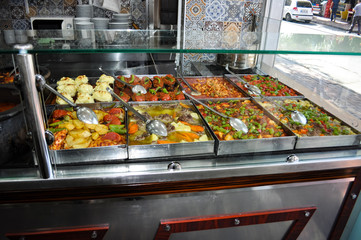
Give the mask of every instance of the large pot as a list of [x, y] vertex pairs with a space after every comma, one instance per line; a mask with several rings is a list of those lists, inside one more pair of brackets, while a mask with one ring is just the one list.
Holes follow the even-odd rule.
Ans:
[[0, 85], [0, 103], [15, 103], [16, 106], [6, 111], [0, 112], [0, 153], [1, 151], [0, 165], [16, 164], [20, 163], [24, 163], [29, 161], [31, 154], [31, 150], [30, 146], [27, 141], [27, 134], [24, 115], [23, 112], [23, 104], [21, 103], [20, 92], [16, 87], [11, 85], [3, 86]]
[[248, 70], [254, 68], [256, 64], [256, 54], [218, 54], [217, 59], [217, 64], [224, 66], [228, 65], [230, 69], [235, 71], [240, 70]]

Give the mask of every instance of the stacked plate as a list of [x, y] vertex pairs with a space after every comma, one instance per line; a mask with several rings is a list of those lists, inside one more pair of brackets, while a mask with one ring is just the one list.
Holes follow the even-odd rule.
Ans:
[[123, 13], [119, 14], [113, 14], [111, 21], [110, 23], [109, 21], [109, 29], [127, 29], [131, 28], [131, 15], [127, 13]]

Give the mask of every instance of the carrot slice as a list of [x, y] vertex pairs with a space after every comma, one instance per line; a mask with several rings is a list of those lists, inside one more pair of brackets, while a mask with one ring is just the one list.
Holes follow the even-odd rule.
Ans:
[[201, 126], [197, 125], [190, 125], [192, 131], [197, 132], [203, 132], [204, 130], [205, 129]]
[[189, 108], [191, 107], [181, 102], [179, 102], [180, 105], [185, 108]]
[[137, 132], [138, 130], [138, 125], [135, 123], [134, 122], [130, 122], [128, 126], [128, 132], [129, 134], [133, 134]]

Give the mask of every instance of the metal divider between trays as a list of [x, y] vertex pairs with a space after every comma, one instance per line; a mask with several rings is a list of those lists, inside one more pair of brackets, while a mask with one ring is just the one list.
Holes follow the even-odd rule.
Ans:
[[[292, 148], [288, 147], [284, 147], [285, 149], [280, 150], [293, 150], [295, 146], [296, 142], [296, 135], [285, 125], [272, 114], [263, 107], [252, 97], [232, 81], [225, 77], [224, 79], [234, 86], [239, 91], [249, 97], [241, 98], [206, 98], [202, 99], [198, 98], [198, 100], [203, 102], [212, 101], [220, 101], [241, 100], [239, 101], [251, 100], [253, 104], [254, 104], [260, 109], [265, 112], [265, 113], [270, 119], [274, 121], [279, 125], [280, 125], [287, 135], [288, 136], [294, 138], [293, 144]], [[221, 149], [222, 146], [227, 148], [227, 145], [232, 145], [226, 143], [227, 141], [220, 140], [215, 134], [193, 101], [191, 101], [198, 113], [201, 117], [212, 134], [213, 138], [216, 140], [215, 145], [215, 153], [218, 155], [225, 155]], [[236, 154], [245, 153], [249, 153], [252, 151], [246, 152], [236, 152], [228, 151], [229, 155]], [[238, 143], [245, 140], [234, 140], [230, 142]], [[249, 138], [248, 142], [252, 142]], [[256, 141], [258, 139], [253, 139]], [[232, 150], [231, 148], [227, 150]], [[265, 140], [268, 141], [270, 140]], [[258, 149], [261, 150], [263, 149]], [[268, 151], [263, 151], [266, 152]]]

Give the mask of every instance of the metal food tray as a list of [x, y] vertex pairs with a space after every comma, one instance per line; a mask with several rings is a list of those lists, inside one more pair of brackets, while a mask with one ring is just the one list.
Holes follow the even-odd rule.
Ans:
[[[291, 89], [296, 92], [297, 96], [265, 96], [265, 98], [269, 98], [269, 97], [273, 98], [276, 97], [293, 98], [302, 98], [305, 96], [293, 88], [282, 82], [283, 81], [277, 80], [281, 83], [287, 87]], [[225, 74], [226, 79], [235, 84], [237, 88], [243, 91], [245, 91], [235, 83], [238, 82], [238, 80], [232, 80], [236, 78], [233, 75], [229, 74]], [[270, 75], [254, 74], [237, 74], [237, 76], [241, 77], [249, 75], [258, 75], [266, 77]], [[252, 96], [247, 92], [246, 92], [248, 96], [256, 98], [259, 98], [259, 96]], [[243, 83], [239, 81], [239, 82], [243, 84]], [[243, 80], [246, 82], [248, 81]]]
[[[205, 129], [206, 133], [209, 139], [212, 140], [201, 142], [191, 142], [185, 143], [165, 144], [143, 145], [128, 145], [128, 149], [129, 159], [134, 159], [164, 157], [182, 156], [197, 155], [214, 155], [214, 151], [215, 141], [207, 125], [204, 120], [200, 115], [200, 119]], [[199, 112], [195, 108], [191, 102], [187, 100], [180, 101], [146, 102], [131, 102], [131, 106], [142, 105], [157, 105], [177, 103], [182, 102], [182, 103], [190, 106], [192, 110], [199, 115]]]
[[[228, 80], [226, 77], [222, 76], [198, 76], [192, 77], [186, 76], [188, 77], [184, 77], [184, 80], [188, 82], [190, 84], [194, 83], [195, 80], [201, 78], [220, 78], [227, 83], [231, 84], [237, 91], [244, 95], [244, 98], [250, 97], [250, 95], [238, 86], [232, 81]], [[226, 99], [224, 98], [213, 98], [208, 96], [202, 95], [198, 96], [193, 96], [194, 98], [201, 99], [213, 99], [211, 100], [218, 99]], [[181, 85], [186, 91], [186, 92], [190, 94], [189, 87], [184, 84], [186, 86]], [[183, 82], [182, 81], [178, 76], [177, 78], [179, 83]], [[229, 98], [228, 96], [227, 98]]]
[[[345, 135], [325, 136], [303, 137], [297, 136], [296, 144], [294, 149], [302, 149], [319, 148], [336, 147], [355, 146], [359, 146], [361, 143], [361, 133], [357, 130], [348, 124], [326, 110], [322, 107], [316, 104], [310, 100], [304, 97], [302, 98], [297, 97], [291, 98], [280, 97], [273, 100], [287, 100], [285, 99], [308, 101], [314, 105], [322, 109], [328, 115], [337, 120], [341, 122], [341, 124], [346, 126], [350, 128], [357, 135]], [[260, 101], [262, 99], [257, 99]], [[269, 110], [264, 110], [267, 111]]]
[[[128, 158], [127, 145], [123, 144], [121, 145], [100, 147], [77, 149], [49, 150], [51, 159], [54, 164], [63, 164], [84, 163], [104, 161], [115, 160], [122, 160]], [[88, 107], [92, 109], [100, 109], [108, 107], [123, 107], [119, 102], [108, 102], [106, 103], [82, 104], [78, 106], [84, 106]], [[57, 105], [55, 109], [64, 109], [69, 107], [69, 105]], [[127, 114], [126, 115], [124, 121], [127, 122]]]
[[269, 138], [255, 139], [244, 139], [227, 141], [225, 140], [221, 140], [216, 136], [211, 128], [201, 114], [200, 114], [205, 122], [212, 133], [214, 138], [216, 139], [216, 143], [215, 147], [217, 155], [228, 155], [237, 154], [266, 152], [288, 150], [293, 150], [295, 146], [296, 142], [296, 136], [288, 127], [283, 124], [276, 118], [262, 107], [261, 105], [251, 98], [231, 98], [227, 99], [200, 99], [201, 102], [213, 101], [222, 102], [226, 102], [232, 100], [241, 100], [239, 101], [249, 100], [259, 108], [262, 109], [267, 116], [281, 126], [282, 128], [288, 136], [280, 137]]

